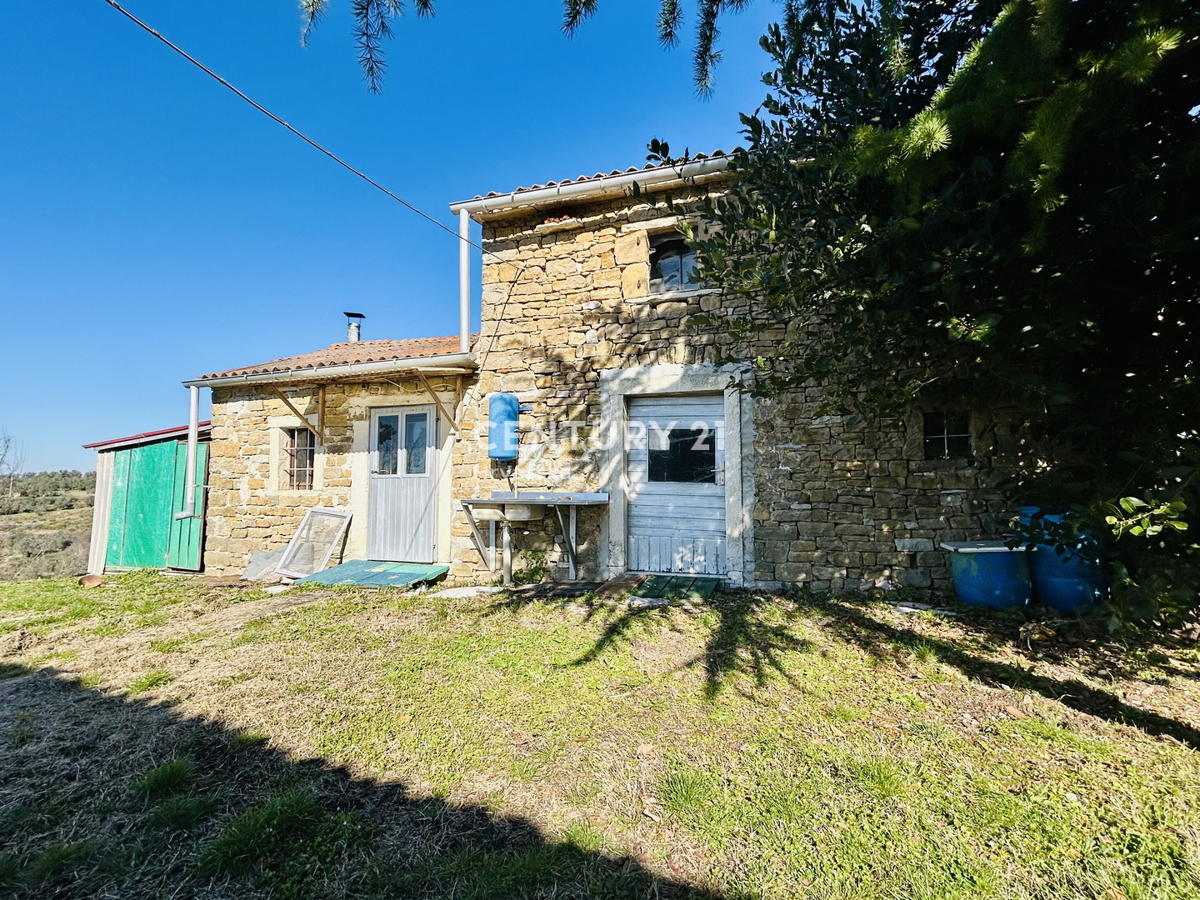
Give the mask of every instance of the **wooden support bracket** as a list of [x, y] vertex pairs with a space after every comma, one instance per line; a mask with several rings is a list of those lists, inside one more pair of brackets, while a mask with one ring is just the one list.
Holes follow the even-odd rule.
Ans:
[[318, 431], [286, 396], [276, 387], [272, 386], [272, 390], [281, 400], [290, 411], [303, 423], [304, 427], [312, 433], [319, 443], [322, 439]]
[[323, 446], [325, 441], [326, 419], [326, 384], [321, 384], [318, 388], [318, 431], [317, 438], [320, 445]]
[[463, 385], [463, 377], [461, 374], [456, 376], [456, 382], [455, 405], [454, 404], [456, 430], [461, 429], [461, 418], [463, 411], [464, 390]]
[[458, 434], [460, 430], [459, 426], [454, 417], [446, 408], [423, 373], [417, 368], [415, 372], [425, 389], [425, 390], [433, 400], [442, 416], [448, 423], [454, 432]]

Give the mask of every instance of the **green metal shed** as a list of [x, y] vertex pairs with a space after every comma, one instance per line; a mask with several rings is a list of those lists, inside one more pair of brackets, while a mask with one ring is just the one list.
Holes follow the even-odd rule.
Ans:
[[185, 516], [187, 426], [178, 427], [85, 445], [98, 451], [96, 492], [88, 571], [95, 574], [141, 568], [176, 569], [198, 572], [202, 567], [204, 501], [207, 479], [210, 424], [203, 421], [200, 425], [196, 459], [195, 516]]

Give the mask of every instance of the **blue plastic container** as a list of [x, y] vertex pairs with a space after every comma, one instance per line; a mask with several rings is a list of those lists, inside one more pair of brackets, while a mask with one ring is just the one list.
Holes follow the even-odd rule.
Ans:
[[511, 393], [492, 393], [489, 399], [488, 456], [492, 459], [506, 461], [516, 460], [518, 456], [518, 430], [519, 402], [517, 396]]
[[967, 605], [982, 605], [1003, 609], [1023, 608], [1030, 602], [1032, 591], [1030, 573], [1023, 548], [1009, 549], [1003, 541], [971, 541], [967, 542], [942, 542], [941, 547], [949, 551], [956, 594], [961, 602]]
[[[1084, 612], [1103, 600], [1107, 596], [1108, 585], [1101, 565], [1100, 548], [1094, 545], [1090, 548], [1081, 543], [1058, 554], [1053, 544], [1038, 544], [1030, 546], [1029, 568], [1036, 597], [1054, 610], [1064, 613]], [[1030, 523], [1038, 511], [1038, 507], [1021, 507], [1021, 523]], [[1058, 523], [1063, 521], [1064, 515], [1042, 515], [1045, 521]]]

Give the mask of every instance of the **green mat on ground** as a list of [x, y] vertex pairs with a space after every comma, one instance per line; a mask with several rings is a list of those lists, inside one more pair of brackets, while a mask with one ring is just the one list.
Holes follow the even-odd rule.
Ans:
[[632, 595], [636, 597], [699, 601], [709, 599], [718, 587], [719, 579], [713, 577], [684, 575], [680, 576], [655, 575], [648, 578]]
[[358, 560], [352, 560], [298, 580], [300, 584], [402, 586], [424, 581], [432, 581], [448, 572], [449, 567], [445, 565], [428, 565]]

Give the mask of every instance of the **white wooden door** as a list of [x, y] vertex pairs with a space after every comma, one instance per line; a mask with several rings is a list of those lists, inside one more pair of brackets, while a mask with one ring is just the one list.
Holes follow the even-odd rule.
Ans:
[[437, 444], [437, 418], [434, 406], [376, 408], [372, 413], [370, 446], [371, 464], [367, 545], [369, 560], [430, 563], [435, 561]]
[[637, 572], [725, 575], [726, 571], [726, 518], [724, 398], [720, 394], [629, 398], [627, 410], [628, 569]]

